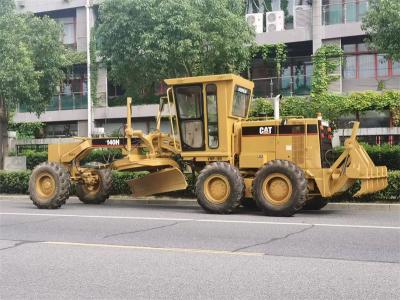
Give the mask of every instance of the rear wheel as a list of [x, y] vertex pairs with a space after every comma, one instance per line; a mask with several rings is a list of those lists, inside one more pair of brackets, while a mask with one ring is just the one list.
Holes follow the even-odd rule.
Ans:
[[254, 198], [258, 206], [265, 214], [273, 216], [290, 216], [302, 208], [306, 199], [307, 193], [307, 181], [302, 170], [290, 161], [282, 160], [274, 160], [269, 162], [256, 173], [252, 189]]
[[70, 176], [68, 170], [63, 165], [52, 162], [45, 162], [34, 168], [30, 177], [29, 184], [29, 189], [30, 197], [34, 205], [41, 209], [57, 209], [63, 205], [69, 197], [70, 187]]
[[86, 204], [101, 204], [105, 202], [109, 197], [110, 192], [112, 185], [112, 174], [110, 169], [93, 169], [92, 172], [93, 175], [98, 177], [95, 183], [90, 185], [81, 182], [76, 185], [76, 192], [79, 200]]
[[240, 201], [244, 194], [244, 188], [245, 188], [243, 179], [238, 169], [228, 163], [222, 162], [214, 162], [205, 167], [200, 173], [196, 182], [196, 194], [199, 205], [208, 212], [213, 213], [225, 214], [233, 212], [240, 204]]
[[307, 200], [305, 204], [302, 209], [305, 210], [320, 210], [328, 204], [328, 200], [327, 198], [323, 198], [320, 196], [316, 196], [311, 199]]

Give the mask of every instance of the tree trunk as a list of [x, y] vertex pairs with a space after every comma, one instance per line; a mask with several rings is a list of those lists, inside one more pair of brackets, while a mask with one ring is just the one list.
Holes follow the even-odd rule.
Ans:
[[8, 139], [7, 128], [8, 124], [7, 113], [5, 105], [5, 101], [0, 97], [0, 169], [1, 171], [4, 167], [4, 156], [7, 154], [8, 150]]

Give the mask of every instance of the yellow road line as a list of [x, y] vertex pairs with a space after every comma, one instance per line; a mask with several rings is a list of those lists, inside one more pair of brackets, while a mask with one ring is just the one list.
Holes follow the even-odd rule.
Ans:
[[260, 257], [265, 255], [264, 253], [248, 252], [234, 252], [221, 250], [203, 249], [179, 248], [150, 247], [144, 246], [123, 245], [107, 244], [85, 243], [67, 242], [45, 241], [40, 244], [59, 245], [85, 247], [108, 248], [124, 249], [137, 250], [145, 250], [166, 252], [187, 253], [213, 254], [222, 255], [247, 256], [256, 256]]

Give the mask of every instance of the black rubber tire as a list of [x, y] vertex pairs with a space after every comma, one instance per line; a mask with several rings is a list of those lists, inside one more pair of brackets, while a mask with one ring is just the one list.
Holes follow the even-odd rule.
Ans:
[[[303, 170], [298, 167], [292, 162], [285, 160], [272, 160], [265, 165], [257, 172], [253, 181], [252, 188], [253, 198], [255, 199], [258, 206], [266, 215], [275, 216], [282, 216], [286, 217], [291, 216], [302, 208], [307, 198], [307, 182]], [[264, 181], [269, 175], [274, 173], [278, 173], [284, 175], [289, 179], [292, 186], [292, 193], [287, 202], [282, 205], [277, 205], [272, 203], [267, 199], [266, 199], [262, 190]]]
[[[29, 188], [30, 198], [35, 206], [36, 206], [40, 209], [57, 209], [64, 205], [69, 197], [71, 184], [70, 175], [67, 169], [62, 165], [58, 163], [52, 162], [44, 162], [35, 167], [30, 177], [29, 184]], [[55, 191], [53, 195], [49, 198], [44, 198], [40, 195], [36, 189], [36, 181], [40, 175], [44, 173], [48, 173], [54, 180], [55, 184]]]
[[[228, 214], [233, 212], [240, 204], [241, 199], [243, 198], [245, 189], [244, 181], [238, 169], [230, 164], [223, 162], [213, 162], [205, 167], [200, 173], [197, 179], [196, 184], [196, 192], [197, 200], [200, 206], [206, 211], [210, 213], [224, 214]], [[208, 199], [204, 190], [204, 185], [208, 177], [217, 174], [224, 176], [227, 180], [229, 184], [230, 188], [230, 192], [226, 200], [222, 203], [214, 203]]]
[[316, 196], [311, 199], [307, 200], [305, 204], [302, 209], [305, 210], [320, 210], [328, 204], [328, 199], [320, 196]]
[[87, 189], [85, 184], [80, 182], [76, 186], [76, 192], [78, 197], [80, 201], [86, 204], [101, 204], [105, 202], [109, 198], [112, 185], [112, 174], [110, 169], [92, 169], [96, 172], [100, 179], [99, 187], [96, 192], [92, 192]]

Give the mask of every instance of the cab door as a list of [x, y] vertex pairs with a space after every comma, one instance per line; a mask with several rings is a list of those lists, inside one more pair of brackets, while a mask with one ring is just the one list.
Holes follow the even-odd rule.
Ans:
[[204, 114], [204, 109], [203, 84], [195, 84], [193, 85], [174, 86], [174, 93], [176, 104], [178, 120], [179, 120], [180, 137], [182, 146], [182, 151], [205, 151], [205, 137]]

